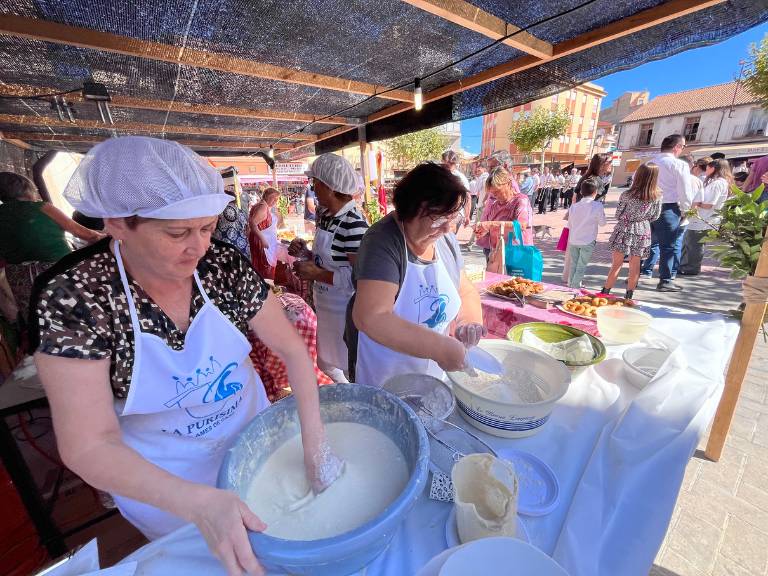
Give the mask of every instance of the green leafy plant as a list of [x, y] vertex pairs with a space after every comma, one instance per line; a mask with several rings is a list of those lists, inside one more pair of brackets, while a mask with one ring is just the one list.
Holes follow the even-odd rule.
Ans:
[[732, 278], [743, 278], [749, 275], [754, 275], [764, 240], [765, 229], [768, 224], [768, 201], [758, 202], [765, 186], [761, 185], [752, 194], [743, 192], [732, 185], [732, 195], [718, 212], [721, 219], [717, 227], [710, 230], [702, 240], [702, 243], [713, 243], [710, 249], [718, 261], [725, 267], [730, 269]]
[[279, 215], [284, 218], [288, 215], [289, 211], [289, 206], [290, 202], [287, 196], [281, 194], [278, 199], [277, 204], [277, 210]]
[[384, 145], [389, 156], [401, 167], [410, 168], [426, 160], [437, 160], [448, 145], [448, 137], [436, 128], [433, 128], [402, 135], [385, 142]]
[[568, 111], [563, 108], [553, 111], [542, 107], [535, 110], [529, 117], [513, 122], [508, 133], [508, 137], [511, 143], [515, 145], [522, 154], [530, 154], [535, 151], [541, 151], [541, 164], [544, 165], [544, 152], [553, 139], [564, 136], [570, 124], [570, 117]]
[[768, 108], [768, 35], [761, 41], [760, 45], [752, 44], [750, 48], [750, 57], [747, 66], [743, 83], [747, 89], [761, 100], [764, 108]]
[[364, 203], [364, 210], [366, 214], [368, 220], [371, 225], [380, 220], [384, 216], [381, 212], [380, 206], [377, 198], [372, 198]]

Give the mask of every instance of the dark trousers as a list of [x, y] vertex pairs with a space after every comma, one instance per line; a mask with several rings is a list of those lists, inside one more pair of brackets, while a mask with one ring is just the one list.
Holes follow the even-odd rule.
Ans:
[[569, 188], [563, 192], [563, 205], [565, 208], [569, 208], [572, 204], [573, 197], [574, 193], [574, 188]]
[[537, 201], [538, 210], [538, 214], [544, 214], [546, 211], [546, 205], [549, 199], [551, 188], [544, 188], [537, 192], [538, 196]]
[[560, 193], [560, 189], [552, 189], [550, 195], [550, 211], [556, 211], [561, 192]]
[[701, 273], [701, 267], [704, 254], [704, 245], [700, 242], [707, 234], [707, 230], [687, 230], [684, 237], [681, 262], [679, 272], [685, 275], [695, 275]]
[[680, 227], [681, 213], [677, 203], [667, 203], [662, 205], [662, 212], [658, 219], [651, 223], [652, 239], [650, 256], [642, 262], [641, 273], [650, 276], [657, 261], [659, 262], [659, 274], [660, 282], [670, 282], [673, 278], [673, 271], [676, 272], [675, 265], [675, 258], [676, 248], [685, 228]]
[[472, 195], [471, 198], [471, 204], [470, 219], [474, 218], [477, 207], [478, 201], [478, 196], [476, 195]]

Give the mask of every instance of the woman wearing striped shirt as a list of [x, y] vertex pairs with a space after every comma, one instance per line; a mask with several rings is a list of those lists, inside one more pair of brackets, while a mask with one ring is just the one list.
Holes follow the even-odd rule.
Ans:
[[295, 271], [304, 280], [314, 280], [313, 293], [317, 316], [317, 344], [318, 366], [336, 382], [345, 382], [348, 370], [347, 347], [344, 341], [345, 318], [347, 305], [354, 291], [352, 283], [352, 270], [361, 240], [368, 226], [360, 212], [353, 197], [358, 185], [355, 172], [348, 160], [333, 154], [325, 154], [318, 157], [306, 173], [313, 181], [318, 204], [316, 227], [312, 252], [308, 250], [304, 241], [300, 239], [293, 240], [289, 248], [289, 254], [302, 258], [294, 264]]

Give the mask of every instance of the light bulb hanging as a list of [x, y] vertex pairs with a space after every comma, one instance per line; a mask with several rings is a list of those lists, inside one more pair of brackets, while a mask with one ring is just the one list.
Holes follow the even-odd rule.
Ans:
[[415, 89], [414, 90], [414, 107], [416, 111], [420, 111], [423, 106], [423, 95], [421, 86], [421, 82], [420, 78], [416, 78], [414, 82]]

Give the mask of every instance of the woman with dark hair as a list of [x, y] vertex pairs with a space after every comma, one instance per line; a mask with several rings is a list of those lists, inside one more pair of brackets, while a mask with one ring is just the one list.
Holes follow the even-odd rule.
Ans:
[[393, 201], [396, 209], [371, 227], [363, 238], [355, 267], [356, 294], [347, 313], [357, 330], [348, 322], [351, 380], [362, 384], [381, 385], [392, 376], [405, 373], [420, 373], [441, 377], [444, 371], [460, 370], [465, 364], [466, 347], [476, 344], [484, 334], [479, 294], [465, 275], [459, 245], [452, 231], [468, 196], [462, 182], [446, 168], [433, 163], [424, 163], [411, 170], [395, 187]]
[[93, 242], [103, 237], [102, 233], [81, 226], [49, 202], [42, 201], [35, 185], [29, 178], [10, 172], [1, 172], [0, 178], [0, 258], [6, 262], [6, 275], [22, 319], [26, 320], [32, 284], [35, 276], [72, 251], [64, 236], [66, 231], [87, 242]]
[[582, 196], [580, 190], [582, 182], [587, 178], [595, 176], [602, 179], [605, 176], [610, 172], [612, 157], [610, 153], [599, 153], [594, 154], [586, 171], [579, 180], [575, 188], [576, 202], [580, 201]]
[[[762, 179], [764, 175], [768, 174], [768, 156], [764, 156], [754, 161], [751, 166], [748, 177], [741, 187], [741, 190], [747, 193], [752, 193], [763, 183]], [[760, 199], [761, 202], [768, 199], [768, 192], [764, 191]]]

